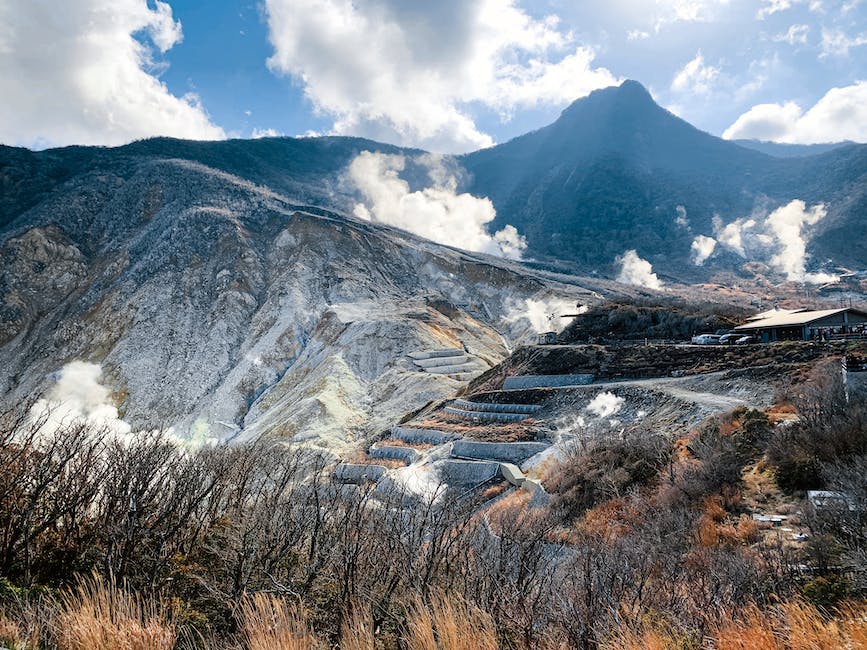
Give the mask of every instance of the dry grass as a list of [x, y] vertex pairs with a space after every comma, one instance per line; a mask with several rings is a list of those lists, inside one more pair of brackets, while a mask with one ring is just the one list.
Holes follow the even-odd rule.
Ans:
[[172, 650], [177, 637], [175, 625], [162, 603], [131, 594], [112, 582], [106, 583], [94, 576], [83, 580], [74, 588], [61, 595], [52, 627], [56, 638], [58, 650]]
[[368, 611], [358, 606], [356, 606], [342, 623], [340, 635], [340, 650], [374, 650], [374, 636], [373, 625]]
[[4, 612], [0, 614], [0, 647], [4, 647], [10, 650], [34, 650], [39, 647], [39, 634], [33, 630], [28, 630], [19, 622], [11, 618]]
[[485, 612], [457, 596], [447, 596], [434, 593], [428, 606], [419, 598], [414, 599], [410, 605], [404, 640], [410, 650], [494, 650], [498, 647], [496, 631], [491, 617]]
[[[702, 646], [719, 650], [831, 650], [835, 649], [858, 650], [867, 648], [867, 602], [846, 605], [832, 618], [825, 617], [812, 606], [801, 601], [789, 601], [764, 610], [754, 605], [747, 606], [735, 619], [728, 615], [714, 627]], [[631, 628], [622, 628], [600, 645], [602, 650], [677, 650], [695, 645], [691, 640], [664, 626], [650, 622]]]
[[867, 603], [846, 605], [834, 618], [826, 618], [814, 607], [801, 601], [789, 601], [769, 610], [763, 611], [751, 605], [739, 620], [725, 622], [718, 626], [714, 633], [715, 647], [721, 650], [819, 650], [839, 648], [867, 648]]
[[428, 450], [436, 446], [430, 443], [418, 442], [409, 442], [399, 439], [389, 438], [381, 440], [378, 444], [385, 446], [388, 446], [410, 448], [421, 451]]
[[246, 650], [325, 650], [328, 646], [318, 640], [308, 622], [306, 613], [303, 608], [270, 594], [260, 593], [243, 599], [240, 609], [242, 634], [246, 642]]
[[377, 465], [385, 467], [389, 469], [394, 469], [407, 466], [409, 464], [405, 461], [400, 459], [380, 458], [373, 458], [364, 450], [358, 450], [345, 458], [345, 462], [353, 464], [368, 465]]

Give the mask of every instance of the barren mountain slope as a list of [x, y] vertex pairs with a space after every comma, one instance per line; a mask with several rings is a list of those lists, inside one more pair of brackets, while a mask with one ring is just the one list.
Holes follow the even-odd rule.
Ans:
[[223, 437], [267, 433], [301, 436], [335, 448], [388, 423], [431, 399], [451, 394], [463, 384], [447, 375], [424, 372], [405, 355], [412, 351], [461, 347], [480, 371], [506, 356], [509, 335], [527, 327], [527, 321], [513, 321], [526, 297], [551, 295], [582, 302], [593, 299], [586, 290], [516, 264], [435, 245], [403, 232], [296, 205], [272, 191], [190, 161], [143, 158], [123, 175], [87, 170], [58, 185], [0, 233], [0, 367], [0, 388], [7, 403], [41, 393], [53, 380], [50, 375], [75, 358], [99, 363], [123, 417], [135, 427], [174, 425], [179, 431]]

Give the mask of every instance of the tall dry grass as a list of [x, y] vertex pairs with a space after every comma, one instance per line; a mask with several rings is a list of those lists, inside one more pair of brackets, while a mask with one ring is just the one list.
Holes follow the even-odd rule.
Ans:
[[760, 610], [755, 606], [748, 607], [741, 620], [724, 623], [715, 630], [716, 647], [720, 650], [757, 650], [766, 648], [784, 650], [820, 650], [838, 648], [867, 649], [867, 603], [845, 605], [832, 617], [827, 617], [810, 604], [797, 600], [783, 603], [769, 610]]
[[428, 605], [417, 596], [410, 604], [404, 637], [405, 642], [410, 650], [496, 650], [498, 646], [496, 630], [491, 617], [485, 612], [457, 596], [448, 596], [441, 594], [433, 594]]
[[161, 602], [147, 599], [131, 594], [111, 581], [107, 583], [95, 576], [80, 581], [76, 587], [62, 594], [52, 621], [52, 626], [58, 650], [172, 650], [177, 639], [176, 625]]
[[341, 626], [339, 646], [341, 650], [374, 650], [374, 634], [373, 625], [368, 610], [357, 604], [351, 611], [349, 616], [344, 620]]
[[[705, 642], [705, 646], [718, 650], [867, 650], [867, 603], [862, 602], [845, 605], [832, 617], [825, 616], [813, 606], [803, 601], [794, 600], [766, 609], [753, 605], [746, 607], [735, 617], [728, 617], [714, 625]], [[656, 626], [638, 626], [638, 629], [622, 629], [602, 644], [602, 650], [678, 650], [687, 647], [688, 641], [674, 632], [661, 630]]]
[[307, 613], [302, 607], [270, 594], [260, 593], [245, 598], [240, 606], [241, 627], [247, 650], [325, 650], [329, 645], [317, 639], [308, 621]]

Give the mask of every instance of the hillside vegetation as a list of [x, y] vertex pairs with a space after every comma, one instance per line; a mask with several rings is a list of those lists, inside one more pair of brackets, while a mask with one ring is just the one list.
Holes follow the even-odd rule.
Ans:
[[[529, 495], [498, 487], [470, 494], [442, 490], [420, 501], [397, 487], [347, 486], [331, 482], [332, 460], [307, 448], [264, 442], [228, 447], [184, 448], [161, 432], [126, 438], [73, 421], [57, 429], [49, 418], [7, 413], [0, 429], [0, 606], [0, 640], [17, 648], [320, 648], [338, 642], [342, 648], [495, 648], [698, 647], [711, 638], [717, 647], [855, 647], [864, 640], [867, 548], [867, 394], [852, 386], [846, 403], [836, 365], [820, 364], [781, 395], [768, 413], [743, 408], [708, 421], [680, 440], [660, 431], [600, 434], [580, 439], [563, 458], [548, 466], [545, 484], [552, 497], [548, 505], [531, 504]], [[853, 507], [813, 509], [803, 499], [802, 487], [833, 489], [849, 494]], [[751, 514], [787, 514], [787, 525], [808, 532], [804, 542]]]

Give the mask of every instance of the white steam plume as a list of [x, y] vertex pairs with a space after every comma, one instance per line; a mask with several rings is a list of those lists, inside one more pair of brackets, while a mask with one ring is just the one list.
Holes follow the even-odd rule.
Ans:
[[568, 314], [574, 315], [584, 313], [588, 308], [583, 305], [579, 306], [573, 301], [555, 297], [536, 299], [528, 298], [522, 301], [513, 300], [508, 303], [506, 316], [504, 317], [507, 322], [515, 323], [523, 319], [528, 320], [535, 333], [553, 331], [559, 332], [571, 322], [572, 318], [561, 317]]
[[616, 258], [616, 263], [621, 264], [621, 269], [617, 277], [617, 281], [626, 284], [640, 286], [654, 290], [660, 290], [663, 286], [657, 275], [652, 270], [652, 265], [647, 261], [639, 257], [636, 250], [628, 250], [623, 255]]
[[595, 396], [587, 406], [586, 410], [599, 418], [608, 418], [614, 415], [620, 411], [625, 401], [624, 398], [617, 396], [609, 391], [605, 391]]
[[[93, 428], [95, 432], [103, 433], [123, 442], [129, 442], [137, 432], [119, 416], [118, 410], [112, 402], [110, 390], [101, 384], [102, 370], [98, 364], [76, 360], [66, 364], [56, 373], [57, 381], [44, 397], [36, 402], [30, 410], [30, 420], [39, 426], [39, 433], [45, 435], [61, 434], [67, 426], [83, 423]], [[217, 444], [218, 440], [208, 435], [203, 421], [197, 421], [186, 438], [178, 437], [171, 428], [164, 432], [167, 440], [180, 447], [192, 449], [205, 445]]]
[[403, 155], [390, 155], [365, 151], [356, 156], [349, 166], [349, 178], [364, 196], [365, 202], [355, 205], [354, 213], [358, 218], [395, 226], [436, 242], [468, 250], [482, 252], [520, 260], [527, 243], [511, 224], [491, 235], [484, 227], [494, 219], [496, 212], [489, 199], [476, 197], [467, 193], [457, 194], [457, 177], [445, 167], [442, 157], [426, 154], [416, 157], [414, 163], [426, 168], [432, 186], [411, 193], [408, 183], [399, 176], [408, 162]]
[[111, 403], [109, 389], [100, 384], [102, 371], [99, 365], [82, 361], [74, 361], [67, 364], [59, 371], [57, 382], [43, 399], [36, 402], [32, 408], [31, 415], [34, 421], [42, 422], [42, 432], [55, 432], [72, 423], [83, 420], [95, 428], [102, 429], [119, 436], [124, 436], [131, 432], [131, 426], [119, 417], [117, 408]]
[[771, 258], [770, 263], [780, 271], [784, 273], [789, 280], [818, 284], [837, 281], [839, 277], [826, 273], [806, 273], [806, 241], [802, 234], [803, 226], [815, 224], [827, 215], [824, 204], [817, 204], [807, 211], [805, 201], [793, 200], [788, 204], [777, 209], [768, 216], [767, 223], [779, 243], [779, 252]]
[[693, 263], [697, 266], [702, 266], [707, 259], [711, 256], [715, 249], [717, 242], [714, 238], [703, 235], [696, 236], [691, 245], [691, 251]]
[[823, 204], [818, 204], [808, 209], [804, 201], [794, 200], [766, 215], [754, 213], [750, 218], [740, 218], [725, 225], [718, 216], [714, 216], [714, 231], [719, 244], [746, 259], [753, 259], [766, 262], [777, 271], [782, 273], [791, 281], [819, 284], [839, 280], [838, 276], [826, 273], [812, 273], [806, 271], [807, 255], [807, 238], [804, 232], [805, 227], [814, 225], [826, 216], [827, 212]]

